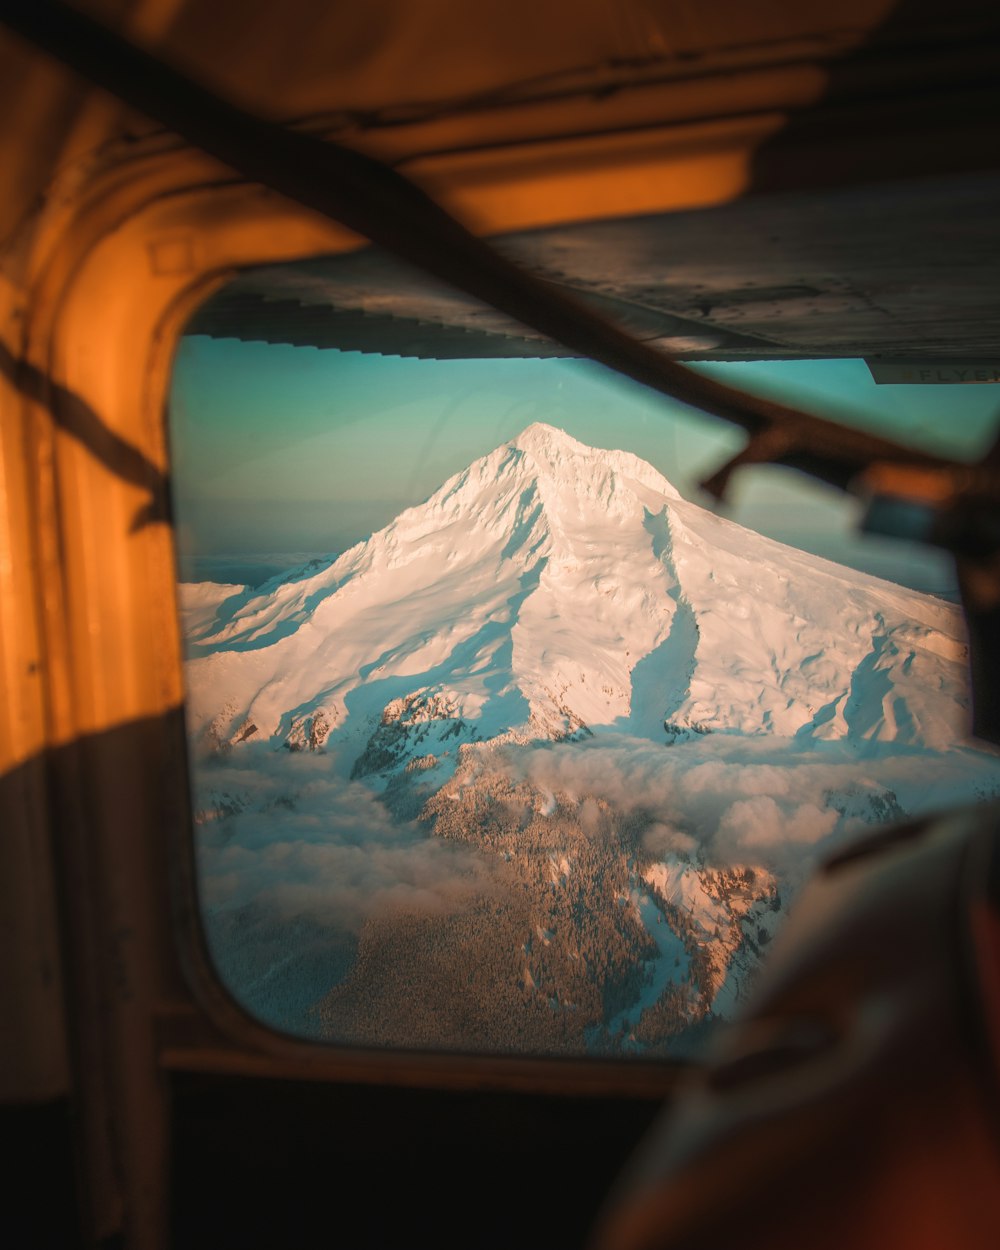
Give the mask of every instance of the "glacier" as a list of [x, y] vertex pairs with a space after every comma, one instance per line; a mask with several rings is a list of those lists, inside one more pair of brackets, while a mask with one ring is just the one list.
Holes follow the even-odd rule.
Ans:
[[961, 734], [966, 717], [965, 646], [961, 614], [954, 605], [821, 560], [750, 532], [682, 498], [654, 468], [628, 453], [590, 449], [555, 428], [537, 424], [450, 480], [433, 496], [330, 564], [254, 588], [222, 588], [211, 612], [200, 611], [189, 632], [189, 712], [193, 730], [221, 740], [323, 745], [333, 732], [367, 730], [373, 717], [390, 723], [449, 722], [466, 741], [512, 732], [535, 738], [587, 728], [651, 738], [717, 731], [896, 742], [947, 750]]

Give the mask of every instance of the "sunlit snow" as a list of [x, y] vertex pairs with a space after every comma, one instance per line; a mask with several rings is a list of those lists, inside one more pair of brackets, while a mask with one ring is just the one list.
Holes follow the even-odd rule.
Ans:
[[[476, 959], [477, 930], [462, 927], [463, 907], [501, 914], [513, 961], [490, 949], [489, 1008], [476, 1003], [481, 1034], [515, 1048], [545, 1047], [615, 1046], [627, 1020], [638, 1050], [652, 1045], [669, 996], [671, 1025], [731, 1011], [797, 885], [823, 850], [869, 825], [1000, 792], [998, 758], [962, 743], [968, 716], [964, 622], [955, 606], [769, 541], [681, 498], [659, 472], [628, 452], [592, 450], [551, 426], [536, 424], [447, 481], [435, 494], [335, 560], [314, 563], [256, 588], [203, 585], [180, 588], [188, 645], [188, 710], [201, 829], [202, 890], [219, 949], [247, 986], [267, 983], [275, 956], [275, 925], [308, 922], [336, 936], [325, 1016], [274, 1021], [304, 1031], [337, 1031], [334, 1008], [379, 1038], [418, 1024], [389, 1021], [399, 965], [434, 945], [419, 924], [394, 964], [383, 959], [394, 932], [380, 918], [425, 907], [452, 918], [457, 949]], [[634, 919], [617, 918], [615, 967], [600, 972], [605, 1015], [585, 1004], [584, 964], [597, 977], [601, 959], [580, 953], [589, 925], [554, 895], [584, 890], [576, 907], [599, 907], [604, 874], [631, 903]], [[527, 1012], [506, 1043], [501, 1017]], [[308, 984], [323, 982], [313, 943]], [[527, 968], [514, 957], [534, 933]]]

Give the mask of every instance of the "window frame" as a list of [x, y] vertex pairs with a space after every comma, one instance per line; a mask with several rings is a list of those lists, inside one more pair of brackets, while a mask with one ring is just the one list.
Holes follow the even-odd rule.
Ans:
[[[27, 327], [28, 359], [47, 384], [45, 404], [31, 404], [42, 435], [36, 447], [42, 548], [38, 578], [55, 576], [56, 590], [39, 586], [47, 605], [48, 645], [57, 644], [48, 691], [52, 742], [65, 746], [131, 725], [145, 726], [147, 759], [129, 780], [146, 846], [104, 785], [94, 786], [77, 773], [78, 792], [62, 796], [81, 816], [74, 829], [64, 830], [64, 876], [92, 859], [108, 877], [100, 914], [71, 914], [69, 942], [87, 954], [72, 976], [78, 982], [131, 986], [104, 1020], [91, 997], [85, 1008], [94, 1048], [125, 1064], [136, 1035], [154, 1046], [155, 1070], [132, 1074], [146, 1091], [162, 1072], [224, 1073], [317, 1080], [392, 1083], [447, 1089], [504, 1089], [593, 1096], [660, 1097], [672, 1091], [685, 1065], [675, 1062], [380, 1050], [319, 1043], [286, 1036], [249, 1016], [221, 982], [209, 957], [199, 913], [183, 713], [182, 650], [176, 606], [176, 559], [163, 490], [170, 477], [166, 403], [176, 345], [193, 310], [239, 268], [349, 250], [362, 244], [357, 236], [233, 175], [170, 136], [156, 135], [106, 152], [102, 167], [47, 225]], [[485, 219], [496, 231], [551, 224], [565, 213], [565, 198], [549, 196], [557, 165], [529, 196], [523, 183], [494, 183], [488, 167], [459, 153], [451, 170], [439, 157], [436, 192], [453, 211], [443, 187], [451, 179], [461, 206], [477, 199]], [[604, 144], [592, 169], [583, 173], [576, 158], [564, 169], [570, 189], [593, 182], [585, 216], [619, 212], [621, 184], [609, 175]], [[110, 435], [113, 444], [140, 461], [131, 481], [109, 472], [76, 417], [82, 405]], [[660, 158], [654, 190], [639, 207], [670, 209], [677, 184], [671, 151]], [[156, 813], [143, 798], [144, 788], [163, 799]], [[163, 874], [170, 876], [169, 913], [163, 908]], [[626, 148], [620, 162], [627, 172], [634, 155]], [[542, 155], [529, 148], [529, 166]]]

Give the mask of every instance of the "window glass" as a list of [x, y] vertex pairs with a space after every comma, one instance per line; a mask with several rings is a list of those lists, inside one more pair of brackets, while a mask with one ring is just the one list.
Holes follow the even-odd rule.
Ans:
[[[855, 536], [858, 504], [780, 469], [744, 472], [724, 513], [708, 509], [696, 485], [740, 446], [739, 435], [578, 359], [424, 359], [189, 335], [179, 346], [171, 418], [200, 900], [213, 961], [232, 994], [265, 1023], [300, 1036], [347, 1044], [595, 1056], [673, 1057], [687, 1053], [744, 998], [795, 893], [819, 857], [878, 823], [1000, 793], [998, 757], [968, 742], [965, 637], [948, 560], [918, 548]], [[861, 360], [699, 365], [727, 380], [791, 398], [879, 414], [883, 429], [934, 444], [943, 399], [970, 456], [991, 434], [989, 387], [875, 387]]]

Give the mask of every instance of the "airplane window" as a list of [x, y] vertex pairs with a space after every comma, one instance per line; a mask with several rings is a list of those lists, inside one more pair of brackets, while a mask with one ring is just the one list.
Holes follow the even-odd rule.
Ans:
[[[340, 1044], [647, 1059], [684, 1057], [744, 998], [797, 889], [818, 859], [876, 824], [1000, 793], [1000, 756], [964, 738], [968, 714], [963, 626], [948, 561], [929, 551], [855, 536], [858, 504], [781, 469], [746, 472], [725, 512], [712, 511], [695, 485], [738, 447], [740, 436], [583, 361], [520, 346], [486, 357], [481, 343], [422, 346], [410, 356], [387, 309], [370, 307], [342, 332], [365, 351], [238, 339], [197, 316], [177, 355], [170, 411], [200, 902], [211, 956], [230, 993], [264, 1023], [298, 1036]], [[706, 363], [698, 366], [737, 384], [860, 413], [931, 447], [946, 434], [935, 417], [947, 395], [949, 447], [961, 433], [971, 458], [992, 434], [992, 387], [877, 387], [860, 360]]]

